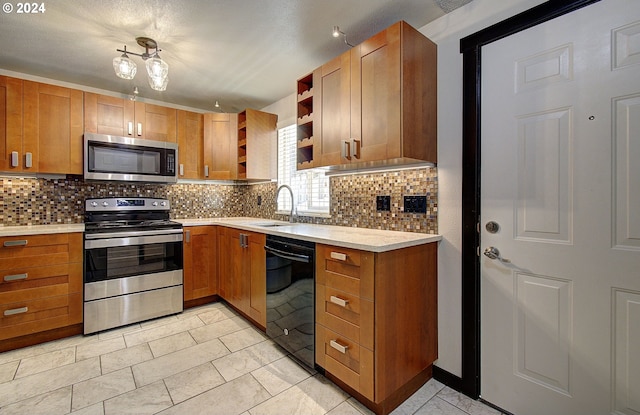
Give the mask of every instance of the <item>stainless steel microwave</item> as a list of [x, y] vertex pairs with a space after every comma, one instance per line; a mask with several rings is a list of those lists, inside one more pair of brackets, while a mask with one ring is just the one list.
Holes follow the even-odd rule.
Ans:
[[91, 133], [84, 133], [84, 179], [91, 180], [124, 181], [166, 183], [177, 183], [177, 171], [178, 147], [176, 143], [164, 142], [142, 139]]

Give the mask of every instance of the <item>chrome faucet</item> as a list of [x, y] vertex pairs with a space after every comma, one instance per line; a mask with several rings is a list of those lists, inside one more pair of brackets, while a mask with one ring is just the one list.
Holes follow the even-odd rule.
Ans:
[[295, 207], [293, 191], [290, 186], [289, 186], [285, 184], [284, 185], [280, 185], [277, 189], [275, 198], [277, 203], [278, 196], [280, 192], [283, 188], [286, 188], [289, 192], [291, 196], [291, 205], [290, 220], [289, 218], [290, 223], [294, 223], [294, 205]]

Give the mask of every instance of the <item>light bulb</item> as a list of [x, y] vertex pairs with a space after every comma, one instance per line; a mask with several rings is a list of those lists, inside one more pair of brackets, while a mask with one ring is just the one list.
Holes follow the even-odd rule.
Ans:
[[132, 79], [135, 77], [137, 70], [137, 65], [124, 53], [119, 57], [113, 58], [113, 65], [115, 72], [117, 76], [123, 79]]
[[150, 78], [159, 78], [163, 79], [167, 77], [169, 68], [168, 63], [164, 62], [157, 54], [152, 58], [147, 59], [146, 63], [147, 73]]

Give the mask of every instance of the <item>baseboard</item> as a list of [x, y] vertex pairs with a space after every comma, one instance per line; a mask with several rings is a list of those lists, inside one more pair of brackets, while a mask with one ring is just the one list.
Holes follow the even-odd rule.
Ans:
[[463, 388], [463, 383], [462, 378], [455, 375], [445, 370], [434, 365], [433, 368], [433, 378], [438, 381], [455, 390], [461, 393], [464, 393]]

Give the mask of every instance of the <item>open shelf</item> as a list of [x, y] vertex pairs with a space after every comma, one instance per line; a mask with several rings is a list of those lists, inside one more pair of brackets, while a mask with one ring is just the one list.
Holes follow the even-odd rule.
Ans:
[[314, 145], [314, 130], [313, 126], [314, 122], [314, 96], [313, 92], [314, 82], [314, 74], [311, 73], [301, 78], [297, 81], [297, 139], [297, 169], [305, 169], [314, 167], [313, 149]]

